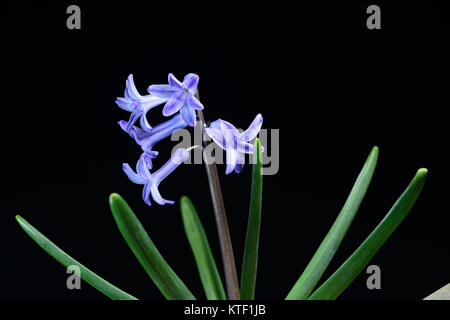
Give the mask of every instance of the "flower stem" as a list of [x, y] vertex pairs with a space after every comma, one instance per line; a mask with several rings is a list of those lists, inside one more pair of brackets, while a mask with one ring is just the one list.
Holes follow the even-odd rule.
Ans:
[[[217, 167], [215, 162], [209, 164], [205, 160], [205, 165], [215, 216], [221, 250], [225, 276], [228, 299], [231, 300], [239, 300], [240, 298], [239, 286], [231, 239], [228, 225], [225, 208], [218, 175]], [[197, 110], [202, 128], [202, 136], [205, 125], [205, 120], [202, 110]], [[203, 147], [206, 147], [206, 141], [202, 138]], [[196, 96], [198, 99], [198, 90]]]

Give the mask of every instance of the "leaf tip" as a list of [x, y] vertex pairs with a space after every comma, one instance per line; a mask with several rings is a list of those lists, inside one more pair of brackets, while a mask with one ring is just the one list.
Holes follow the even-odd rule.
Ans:
[[180, 208], [182, 213], [184, 212], [184, 208], [188, 207], [188, 206], [192, 205], [192, 203], [189, 197], [185, 195], [183, 195], [180, 199]]
[[428, 173], [428, 169], [426, 168], [421, 168], [417, 171], [417, 175], [426, 177]]
[[117, 193], [111, 193], [109, 197], [109, 202], [112, 203], [113, 201], [121, 199], [121, 196]]

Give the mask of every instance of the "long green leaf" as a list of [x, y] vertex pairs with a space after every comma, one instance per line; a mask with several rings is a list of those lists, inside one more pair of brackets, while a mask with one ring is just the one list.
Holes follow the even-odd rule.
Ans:
[[325, 271], [336, 252], [351, 224], [365, 195], [373, 175], [376, 165], [378, 157], [378, 149], [375, 145], [372, 149], [341, 211], [329, 231], [304, 271], [286, 298], [289, 300], [302, 300], [307, 298], [311, 293]]
[[136, 298], [114, 286], [90, 270], [67, 254], [41, 233], [19, 215], [17, 215], [16, 220], [24, 231], [43, 249], [54, 258], [66, 267], [74, 265], [80, 267], [80, 278], [81, 278], [95, 288], [113, 300], [137, 300]]
[[427, 174], [427, 169], [419, 169], [411, 182], [387, 214], [374, 230], [349, 258], [341, 265], [339, 269], [316, 290], [309, 298], [312, 300], [326, 300], [335, 299], [357, 276], [365, 267], [401, 222], [407, 215], [414, 204], [424, 185]]
[[110, 206], [113, 216], [122, 235], [132, 251], [135, 255], [142, 266], [158, 288], [165, 297], [170, 300], [194, 300], [195, 298], [189, 290], [164, 259], [146, 232], [141, 223], [125, 201], [120, 195], [113, 193], [109, 199]]
[[262, 165], [260, 140], [257, 138], [255, 142], [254, 149], [256, 153], [256, 162], [253, 166], [252, 171], [252, 182], [250, 202], [250, 207], [244, 251], [241, 275], [241, 300], [254, 300], [257, 273], [258, 253], [261, 218], [262, 196]]
[[210, 247], [207, 237], [196, 210], [189, 198], [185, 196], [183, 196], [180, 201], [180, 206], [184, 228], [188, 240], [193, 253], [200, 277], [206, 296], [208, 300], [226, 300], [226, 294], [213, 256]]

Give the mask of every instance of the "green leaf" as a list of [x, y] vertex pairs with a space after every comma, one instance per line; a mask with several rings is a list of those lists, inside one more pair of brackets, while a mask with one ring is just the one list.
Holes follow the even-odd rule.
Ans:
[[120, 195], [113, 193], [109, 199], [110, 206], [113, 216], [122, 235], [142, 266], [158, 288], [165, 297], [170, 300], [194, 300], [195, 298], [189, 290], [164, 259], [144, 229], [141, 223], [125, 201]]
[[67, 254], [41, 233], [19, 215], [17, 215], [16, 220], [24, 231], [43, 249], [54, 258], [66, 267], [73, 265], [80, 267], [80, 277], [92, 286], [113, 300], [137, 300], [136, 298], [121, 290], [110, 283], [103, 279], [80, 263]]
[[253, 166], [252, 171], [252, 181], [249, 216], [248, 221], [246, 237], [241, 274], [241, 300], [254, 300], [257, 273], [258, 253], [261, 218], [262, 196], [262, 168], [261, 153], [260, 140], [257, 138], [254, 145], [256, 152], [256, 162]]
[[341, 265], [339, 269], [316, 290], [308, 299], [323, 300], [335, 299], [357, 276], [365, 267], [401, 222], [407, 215], [414, 204], [424, 185], [427, 174], [427, 169], [419, 169], [411, 182], [384, 218], [367, 238], [347, 260]]
[[212, 254], [206, 234], [195, 208], [189, 198], [185, 196], [183, 196], [180, 201], [180, 206], [184, 228], [185, 232], [193, 253], [200, 277], [206, 296], [208, 300], [226, 300], [226, 295], [217, 267]]
[[375, 145], [372, 149], [342, 209], [331, 228], [302, 274], [286, 298], [289, 300], [302, 300], [307, 298], [311, 293], [325, 271], [336, 252], [351, 224], [365, 195], [373, 175], [376, 165], [378, 157], [378, 149]]

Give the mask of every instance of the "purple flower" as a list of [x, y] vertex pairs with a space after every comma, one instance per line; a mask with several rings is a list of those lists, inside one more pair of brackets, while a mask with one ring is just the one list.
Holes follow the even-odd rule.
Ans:
[[143, 194], [143, 198], [146, 204], [150, 206], [151, 205], [150, 194], [155, 202], [161, 205], [174, 203], [174, 201], [164, 199], [160, 194], [158, 188], [159, 184], [183, 162], [189, 158], [189, 152], [185, 149], [181, 148], [176, 150], [170, 159], [159, 169], [153, 173], [150, 172], [151, 168], [151, 159], [149, 164], [149, 155], [145, 154], [145, 153], [141, 155], [137, 163], [136, 172], [133, 171], [130, 166], [126, 163], [123, 164], [123, 169], [125, 173], [132, 182], [136, 184], [144, 185]]
[[118, 123], [123, 130], [129, 133], [131, 137], [135, 139], [136, 143], [141, 146], [142, 150], [154, 158], [158, 153], [152, 150], [155, 145], [160, 141], [171, 135], [174, 131], [178, 129], [185, 128], [187, 125], [180, 113], [168, 120], [152, 128], [143, 123], [141, 123], [142, 128], [139, 128], [133, 125], [129, 131], [128, 128], [129, 123], [123, 120], [119, 121]]
[[186, 75], [182, 83], [176, 79], [171, 72], [168, 76], [168, 85], [153, 85], [149, 86], [148, 91], [151, 95], [167, 100], [167, 101], [163, 109], [163, 115], [168, 116], [172, 115], [179, 111], [188, 125], [194, 127], [196, 123], [196, 117], [195, 110], [201, 110], [204, 108], [198, 99], [194, 96], [196, 92], [199, 79], [198, 75], [191, 73]]
[[205, 131], [222, 149], [226, 150], [226, 175], [234, 171], [237, 173], [241, 172], [244, 165], [245, 158], [244, 153], [251, 154], [253, 153], [253, 145], [248, 142], [255, 138], [258, 134], [261, 128], [263, 120], [261, 114], [258, 114], [250, 125], [248, 129], [240, 134], [239, 130], [233, 125], [226, 121], [219, 119], [211, 123], [209, 127], [204, 129]]
[[131, 112], [126, 131], [129, 132], [132, 127], [139, 117], [141, 117], [141, 125], [143, 124], [150, 127], [147, 121], [146, 117], [146, 113], [151, 109], [167, 101], [167, 99], [165, 98], [149, 95], [144, 96], [140, 95], [135, 86], [132, 73], [131, 73], [126, 81], [126, 87], [124, 97], [118, 97], [115, 102], [118, 106], [124, 110]]

